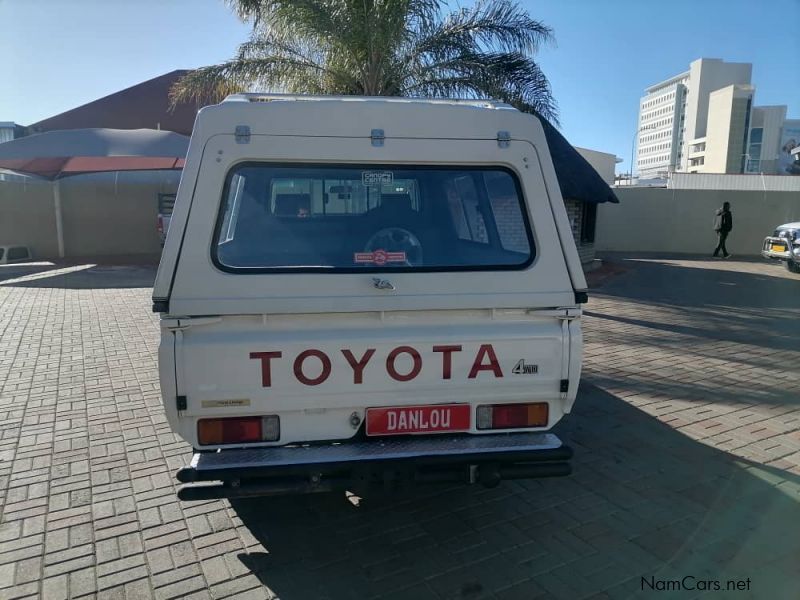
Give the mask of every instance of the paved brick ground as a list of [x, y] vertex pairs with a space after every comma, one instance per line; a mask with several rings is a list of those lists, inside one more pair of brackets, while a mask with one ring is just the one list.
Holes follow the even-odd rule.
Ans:
[[278, 595], [285, 600], [316, 598], [477, 599], [703, 597], [702, 586], [690, 593], [642, 591], [642, 576], [658, 588], [688, 575], [687, 585], [705, 580], [750, 579], [749, 591], [708, 593], [713, 598], [798, 598], [800, 584], [800, 280], [773, 264], [695, 260], [620, 260], [621, 273], [605, 279], [588, 304], [586, 320], [586, 373], [575, 413], [559, 428], [576, 449], [573, 477], [504, 484], [495, 489], [463, 488], [430, 489], [391, 499], [370, 498], [355, 506], [338, 495], [182, 504], [176, 500], [172, 473], [187, 459], [189, 449], [170, 432], [161, 413], [156, 361], [157, 321], [148, 311], [151, 270], [139, 268], [3, 267], [0, 278], [0, 598], [264, 598]]

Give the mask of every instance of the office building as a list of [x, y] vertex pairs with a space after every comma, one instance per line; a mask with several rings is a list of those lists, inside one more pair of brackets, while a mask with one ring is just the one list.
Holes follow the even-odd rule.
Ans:
[[751, 80], [752, 65], [748, 63], [727, 63], [720, 59], [701, 58], [692, 62], [688, 70], [647, 88], [645, 96], [641, 97], [636, 142], [637, 149], [635, 169], [642, 178], [658, 177], [672, 171], [687, 169], [689, 162], [686, 150], [688, 140], [695, 141], [706, 136], [708, 121], [710, 96], [712, 92], [733, 85], [749, 85]]
[[648, 88], [641, 99], [635, 139], [637, 151], [634, 167], [641, 180], [661, 179], [673, 172], [745, 174], [800, 174], [793, 150], [800, 145], [800, 119], [787, 119], [787, 106], [755, 106], [756, 89], [751, 83], [752, 65], [748, 63], [727, 63], [719, 59], [702, 58], [692, 62], [689, 70]]
[[720, 173], [740, 173], [744, 171], [753, 100], [755, 89], [750, 85], [735, 84], [711, 92], [708, 97], [706, 122], [703, 136], [688, 140], [688, 162], [686, 170], [693, 173], [699, 172]]
[[21, 126], [13, 122], [0, 122], [0, 143], [13, 140], [24, 135], [24, 128]]
[[763, 106], [753, 108], [751, 117], [748, 144], [745, 153], [745, 173], [779, 173], [780, 153], [783, 130], [786, 126], [791, 127], [792, 122], [786, 120], [787, 106]]

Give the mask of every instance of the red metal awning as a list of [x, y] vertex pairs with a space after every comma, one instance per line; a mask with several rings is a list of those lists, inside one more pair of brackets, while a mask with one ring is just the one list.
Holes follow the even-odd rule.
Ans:
[[[110, 156], [108, 157], [73, 157], [69, 159], [61, 170], [62, 173], [78, 173], [110, 171], [153, 170], [158, 170], [182, 168], [183, 159], [172, 157], [144, 157]], [[178, 163], [181, 163], [181, 167], [177, 167]]]

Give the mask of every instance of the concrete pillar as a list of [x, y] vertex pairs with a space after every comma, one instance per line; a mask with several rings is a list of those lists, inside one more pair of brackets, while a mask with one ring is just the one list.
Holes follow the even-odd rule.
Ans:
[[53, 181], [53, 188], [54, 208], [57, 239], [59, 258], [64, 258], [65, 254], [62, 213], [60, 181], [58, 178]]

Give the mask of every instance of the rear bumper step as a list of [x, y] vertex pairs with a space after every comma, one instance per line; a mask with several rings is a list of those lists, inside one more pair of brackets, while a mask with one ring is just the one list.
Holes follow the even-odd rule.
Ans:
[[[329, 491], [340, 489], [362, 489], [366, 486], [381, 484], [385, 487], [398, 487], [406, 484], [459, 482], [495, 485], [501, 480], [569, 475], [572, 450], [551, 433], [516, 433], [506, 434], [397, 438], [312, 446], [280, 447], [224, 450], [217, 452], [195, 454], [189, 466], [179, 470], [177, 480], [188, 485], [179, 490], [178, 497], [183, 500], [197, 500]], [[215, 485], [204, 484], [212, 481], [223, 482]]]

